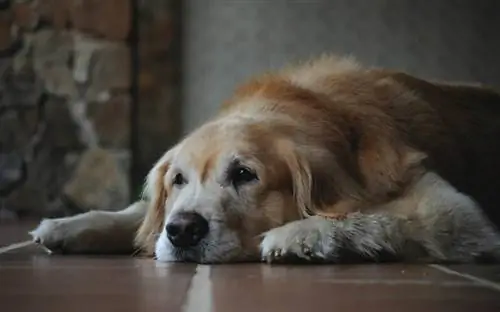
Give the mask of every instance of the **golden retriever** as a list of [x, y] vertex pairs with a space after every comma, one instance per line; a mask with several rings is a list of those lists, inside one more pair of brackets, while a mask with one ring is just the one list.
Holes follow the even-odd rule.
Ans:
[[70, 253], [111, 253], [141, 251], [161, 261], [186, 261], [202, 263], [216, 263], [264, 260], [270, 262], [308, 261], [333, 263], [357, 261], [472, 262], [486, 257], [500, 259], [500, 238], [495, 226], [489, 222], [499, 219], [500, 190], [497, 185], [500, 175], [500, 95], [484, 87], [434, 83], [404, 73], [374, 68], [364, 68], [351, 59], [324, 56], [313, 60], [258, 77], [240, 87], [222, 107], [219, 115], [200, 127], [167, 152], [150, 171], [145, 185], [144, 198], [119, 212], [95, 211], [67, 218], [45, 220], [31, 233], [35, 241], [50, 249]]

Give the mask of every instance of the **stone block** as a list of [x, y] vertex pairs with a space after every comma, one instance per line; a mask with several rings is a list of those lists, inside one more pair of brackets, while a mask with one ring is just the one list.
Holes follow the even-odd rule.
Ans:
[[31, 40], [33, 48], [33, 63], [35, 72], [43, 79], [46, 90], [54, 94], [74, 99], [82, 97], [88, 101], [96, 101], [105, 93], [115, 89], [128, 89], [130, 85], [131, 65], [129, 47], [124, 43], [93, 38], [80, 33], [47, 29], [36, 32]]
[[37, 26], [39, 21], [40, 15], [37, 11], [37, 5], [38, 1], [34, 1], [28, 0], [30, 1], [17, 1], [12, 4], [12, 9], [14, 20], [15, 25], [23, 29], [29, 30], [33, 30]]
[[38, 0], [34, 2], [33, 9], [40, 19], [49, 23], [59, 30], [66, 28], [70, 22], [70, 8], [72, 3], [76, 1], [72, 0]]
[[171, 17], [167, 15], [163, 15], [152, 21], [142, 23], [139, 28], [140, 34], [140, 41], [139, 46], [140, 58], [145, 60], [158, 58], [162, 58], [164, 59], [171, 46], [174, 35], [175, 26]]
[[118, 40], [122, 40], [126, 39], [129, 33], [131, 25], [131, 1], [127, 0], [81, 0], [79, 1], [72, 1], [70, 8], [70, 15], [71, 23], [74, 28], [91, 34], [109, 39]]
[[0, 115], [0, 151], [13, 151], [27, 146], [35, 132], [38, 124], [37, 112], [36, 108], [30, 108], [17, 111], [11, 110], [5, 112]]
[[16, 185], [23, 182], [26, 177], [26, 169], [24, 161], [22, 157], [17, 153], [0, 153], [0, 192], [3, 194], [7, 194], [14, 189]]
[[83, 149], [84, 145], [80, 137], [80, 129], [74, 120], [69, 109], [69, 105], [68, 100], [52, 96], [45, 105], [45, 112], [46, 132], [45, 134], [46, 140], [50, 142], [51, 147], [69, 152]]
[[0, 51], [2, 51], [6, 50], [10, 48], [14, 41], [12, 29], [12, 25], [13, 21], [12, 11], [9, 9], [5, 10], [0, 10]]
[[27, 145], [36, 130], [38, 123], [39, 106], [38, 105], [42, 90], [40, 82], [32, 71], [26, 70], [15, 72], [12, 67], [12, 62], [8, 59], [0, 59], [0, 152], [13, 151], [20, 149]]
[[87, 112], [89, 120], [91, 121], [97, 134], [99, 141], [99, 145], [106, 148], [123, 149], [128, 149], [130, 141], [130, 120], [131, 100], [129, 94], [120, 94], [112, 97], [102, 102], [94, 101], [89, 103]]
[[7, 108], [7, 107], [16, 106], [18, 110], [23, 107], [35, 107], [40, 96], [43, 90], [42, 81], [37, 77], [32, 69], [22, 66], [16, 69], [14, 63], [11, 59], [4, 58], [0, 60], [0, 107]]
[[62, 30], [70, 27], [90, 34], [94, 36], [114, 40], [125, 40], [130, 32], [131, 26], [131, 1], [127, 0], [39, 0], [37, 1], [27, 1], [16, 5], [17, 18], [19, 25], [25, 27], [41, 20], [49, 23], [57, 29]]
[[64, 187], [64, 195], [78, 207], [83, 210], [122, 210], [129, 202], [128, 168], [122, 166], [118, 157], [114, 155], [111, 151], [99, 148], [91, 148], [84, 152], [77, 166], [70, 179]]
[[131, 68], [130, 51], [128, 46], [124, 43], [97, 39], [81, 34], [76, 33], [74, 37], [74, 59], [73, 78], [80, 84], [87, 86], [85, 97], [88, 101], [94, 101], [99, 99], [103, 93], [109, 92], [114, 89], [129, 89], [131, 80]]
[[71, 33], [64, 31], [60, 31], [47, 29], [36, 32], [32, 39], [33, 57], [33, 67], [37, 76], [42, 79], [46, 90], [56, 95], [72, 98], [76, 98], [78, 94], [77, 85], [73, 79], [71, 70], [68, 65], [72, 62], [73, 50], [73, 37]]
[[36, 156], [32, 161], [27, 163], [27, 170], [28, 174], [25, 182], [10, 193], [5, 202], [5, 205], [8, 210], [13, 211], [21, 216], [40, 217], [44, 217], [70, 215], [72, 212], [61, 206], [58, 211], [54, 211], [53, 205], [58, 199], [65, 183], [68, 179], [73, 169], [73, 168], [64, 164], [65, 152], [52, 146], [50, 141], [44, 138], [40, 148]]

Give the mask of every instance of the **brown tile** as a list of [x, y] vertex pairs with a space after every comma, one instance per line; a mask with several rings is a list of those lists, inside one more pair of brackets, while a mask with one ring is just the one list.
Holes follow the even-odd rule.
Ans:
[[296, 280], [309, 280], [317, 282], [340, 283], [344, 281], [351, 283], [362, 281], [365, 283], [379, 283], [392, 282], [416, 284], [439, 282], [470, 282], [460, 277], [447, 274], [439, 271], [427, 266], [417, 265], [392, 264], [384, 265], [313, 265], [309, 266], [305, 265], [292, 266], [278, 265], [270, 266], [266, 265], [242, 264], [243, 265], [214, 266], [211, 273], [221, 279], [240, 277], [242, 278], [263, 277], [268, 280], [281, 280], [290, 278]]
[[[457, 311], [500, 311], [500, 293], [472, 280], [424, 266], [395, 264], [391, 265], [357, 265], [289, 266], [254, 264], [199, 266], [188, 264], [163, 264], [153, 260], [119, 256], [76, 256], [46, 255], [42, 249], [35, 245], [0, 254], [0, 305], [4, 311], [149, 311], [223, 312], [268, 311], [276, 312], [313, 311], [341, 311], [345, 312], [365, 310], [390, 312], [395, 311], [424, 311], [428, 312]], [[485, 267], [469, 267], [477, 271], [485, 270]]]
[[31, 221], [29, 222], [18, 222], [0, 223], [0, 247], [6, 246], [15, 243], [31, 239], [28, 233], [31, 230], [36, 227], [37, 221]]
[[3, 266], [4, 262], [0, 259], [0, 274], [1, 278], [0, 305], [6, 311], [144, 311], [180, 311], [190, 281], [195, 269], [195, 265], [164, 265], [148, 259], [113, 258], [61, 257], [33, 256], [30, 261], [24, 260], [16, 264], [11, 261], [8, 266]]
[[456, 276], [445, 274], [427, 267], [407, 266], [346, 266], [296, 267], [290, 266], [272, 267], [264, 266], [223, 266], [210, 268], [210, 281], [206, 287], [210, 289], [212, 300], [212, 311], [304, 311], [308, 310], [317, 311], [325, 310], [334, 311], [358, 311], [362, 310], [379, 311], [469, 311], [473, 309], [480, 311], [497, 311], [500, 307], [500, 293], [481, 286]]
[[500, 288], [500, 265], [480, 265], [482, 266], [476, 265], [451, 265], [445, 267], [463, 274], [467, 274], [494, 282], [499, 284]]
[[69, 257], [65, 257], [56, 255], [51, 255], [48, 258], [49, 254], [43, 247], [30, 242], [21, 242], [23, 243], [10, 245], [2, 248], [0, 255], [0, 267], [4, 267], [8, 266], [12, 264], [17, 265], [21, 264], [30, 263], [35, 258], [40, 257], [44, 257], [47, 259], [55, 259], [59, 257], [63, 261]]

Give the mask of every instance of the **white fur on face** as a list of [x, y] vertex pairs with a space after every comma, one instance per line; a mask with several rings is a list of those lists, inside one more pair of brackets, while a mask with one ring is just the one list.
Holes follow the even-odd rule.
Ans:
[[177, 173], [182, 173], [187, 183], [179, 187], [174, 186], [170, 193], [165, 205], [167, 213], [163, 224], [167, 224], [176, 213], [187, 211], [197, 212], [209, 222], [209, 232], [196, 246], [189, 248], [178, 248], [172, 245], [168, 238], [164, 227], [158, 237], [155, 247], [155, 253], [157, 260], [166, 262], [191, 261], [201, 263], [212, 263], [242, 260], [249, 257], [242, 248], [237, 231], [228, 227], [227, 211], [231, 210], [235, 213], [243, 213], [249, 203], [245, 198], [249, 196], [252, 187], [248, 185], [247, 189], [237, 192], [230, 186], [221, 186], [225, 170], [229, 164], [230, 159], [222, 159], [219, 164], [215, 167], [214, 172], [204, 183], [200, 183], [199, 174], [189, 164], [185, 158], [179, 157], [177, 162], [173, 162], [171, 168], [165, 177], [165, 183], [169, 183]]
[[209, 225], [210, 229], [208, 234], [197, 246], [190, 248], [177, 248], [172, 245], [167, 237], [165, 229], [162, 231], [157, 241], [155, 248], [155, 253], [157, 261], [170, 262], [185, 262], [208, 263], [218, 263], [239, 260], [243, 260], [247, 258], [242, 249], [237, 233], [225, 227], [223, 223], [214, 221], [209, 221]]

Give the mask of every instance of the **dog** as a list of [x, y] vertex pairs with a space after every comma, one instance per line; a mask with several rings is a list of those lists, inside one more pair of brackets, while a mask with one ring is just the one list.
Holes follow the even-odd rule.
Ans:
[[467, 263], [500, 258], [500, 235], [493, 221], [499, 221], [500, 190], [497, 185], [500, 175], [500, 94], [483, 86], [433, 82], [398, 71], [360, 66], [354, 59], [326, 55], [256, 77], [239, 87], [222, 106], [218, 115], [196, 129], [165, 153], [148, 174], [142, 198], [119, 212], [94, 211], [66, 218], [43, 220], [31, 233], [34, 241], [55, 252], [89, 254], [135, 253], [169, 262], [219, 263], [257, 261], [272, 263], [312, 262], [328, 263], [396, 261], [419, 263]]

